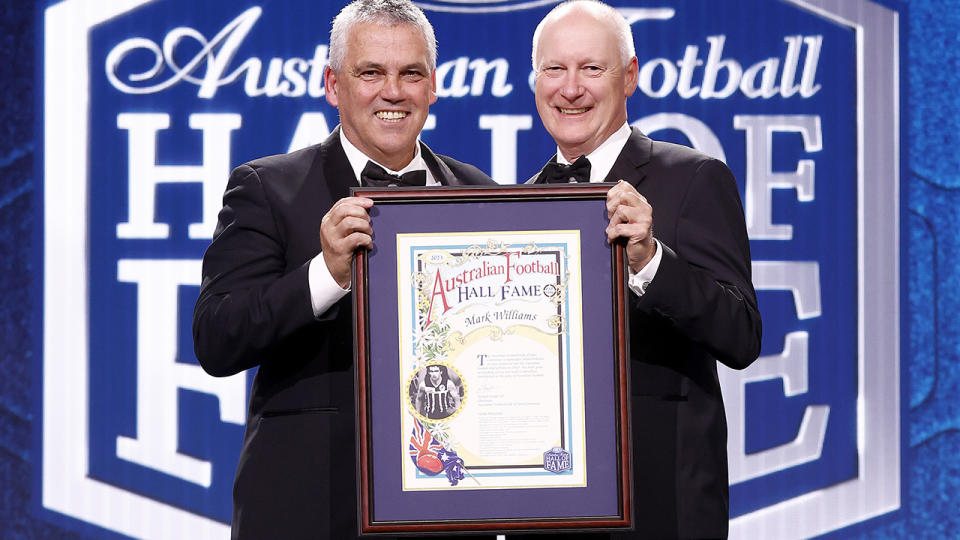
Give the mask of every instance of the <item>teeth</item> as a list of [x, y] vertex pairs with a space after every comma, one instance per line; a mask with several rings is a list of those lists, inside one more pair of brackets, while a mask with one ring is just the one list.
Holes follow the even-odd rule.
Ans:
[[375, 113], [377, 117], [383, 120], [392, 121], [398, 121], [406, 117], [408, 113], [401, 111], [379, 111]]
[[562, 114], [579, 114], [587, 111], [589, 109], [585, 107], [581, 108], [571, 109], [559, 108], [559, 109]]

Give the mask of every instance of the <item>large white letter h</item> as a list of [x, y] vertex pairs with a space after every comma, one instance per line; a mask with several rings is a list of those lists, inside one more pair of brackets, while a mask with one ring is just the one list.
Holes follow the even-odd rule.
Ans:
[[169, 115], [162, 113], [120, 113], [117, 118], [117, 127], [129, 131], [129, 144], [128, 221], [117, 225], [117, 237], [127, 239], [141, 238], [148, 239], [164, 239], [169, 237], [169, 225], [155, 222], [155, 209], [156, 187], [158, 183], [203, 183], [202, 222], [190, 224], [188, 230], [189, 239], [211, 238], [214, 231], [222, 193], [230, 171], [230, 131], [240, 128], [242, 120], [240, 114], [193, 114], [189, 116], [189, 127], [203, 131], [203, 162], [200, 166], [168, 165], [156, 165], [157, 131], [169, 128], [170, 122]]

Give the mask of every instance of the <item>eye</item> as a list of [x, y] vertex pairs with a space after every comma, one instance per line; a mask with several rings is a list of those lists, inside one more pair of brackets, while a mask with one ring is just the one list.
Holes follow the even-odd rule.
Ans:
[[591, 76], [598, 76], [604, 71], [602, 67], [597, 65], [586, 65], [581, 69], [586, 75]]
[[424, 73], [418, 70], [411, 69], [406, 71], [402, 73], [402, 77], [406, 80], [412, 82], [416, 82], [423, 79], [426, 75]]
[[553, 65], [555, 66], [548, 66], [542, 69], [543, 73], [550, 77], [558, 77], [562, 76], [565, 72], [565, 68], [559, 66]]
[[378, 79], [382, 77], [382, 71], [372, 68], [367, 69], [359, 70], [356, 75], [361, 79], [365, 81], [373, 81]]

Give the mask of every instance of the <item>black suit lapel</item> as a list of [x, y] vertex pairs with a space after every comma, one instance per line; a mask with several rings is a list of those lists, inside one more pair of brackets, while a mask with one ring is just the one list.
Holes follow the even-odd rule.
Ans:
[[340, 129], [338, 126], [321, 145], [321, 151], [318, 157], [323, 163], [323, 180], [329, 191], [331, 203], [350, 195], [349, 191], [351, 187], [358, 187], [359, 183], [351, 167], [340, 141]]
[[439, 159], [426, 144], [420, 141], [421, 156], [426, 166], [435, 180], [441, 185], [461, 185], [464, 183], [459, 180], [446, 163]]
[[631, 135], [605, 179], [605, 182], [616, 182], [622, 179], [628, 182], [636, 188], [645, 177], [644, 166], [649, 162], [652, 149], [652, 141], [636, 128], [631, 128]]

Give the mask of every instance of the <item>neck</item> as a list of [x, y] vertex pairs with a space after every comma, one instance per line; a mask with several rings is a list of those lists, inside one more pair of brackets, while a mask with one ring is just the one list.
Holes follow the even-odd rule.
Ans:
[[578, 144], [565, 147], [558, 143], [558, 148], [565, 159], [572, 163], [581, 156], [587, 156], [602, 146], [625, 124], [627, 119], [625, 111], [622, 115], [617, 115], [617, 120], [602, 128], [606, 131], [599, 137], [590, 137], [586, 140]]
[[352, 147], [360, 152], [363, 156], [392, 171], [399, 171], [411, 163], [417, 154], [419, 140], [415, 139], [410, 147], [404, 150], [387, 154], [377, 151], [376, 147], [369, 146], [365, 144], [358, 144], [358, 141], [362, 142], [348, 126], [341, 125], [341, 132], [344, 138]]
[[392, 171], [399, 171], [410, 164], [416, 154], [414, 147], [413, 149], [400, 155], [383, 156], [380, 158], [375, 158], [375, 160]]
[[584, 151], [577, 149], [570, 149], [568, 150], [561, 148], [560, 151], [563, 156], [569, 163], [573, 163], [582, 156], [588, 155], [592, 150], [588, 151]]

